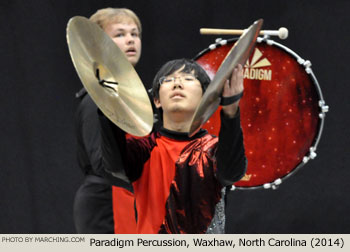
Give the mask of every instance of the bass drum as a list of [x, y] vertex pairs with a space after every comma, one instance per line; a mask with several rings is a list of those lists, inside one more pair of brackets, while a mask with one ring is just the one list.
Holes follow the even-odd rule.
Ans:
[[[323, 99], [320, 87], [311, 69], [311, 63], [304, 60], [288, 48], [271, 40], [259, 37], [254, 51], [244, 66], [244, 95], [240, 102], [241, 125], [243, 130], [245, 151], [248, 162], [247, 172], [243, 178], [234, 184], [233, 188], [244, 189], [271, 188], [275, 189], [285, 179], [290, 176], [316, 155], [316, 148], [320, 138], [323, 127], [325, 114], [328, 110]], [[228, 52], [235, 43], [236, 39], [229, 40], [219, 40], [197, 55], [195, 59], [207, 72], [212, 79]], [[220, 126], [219, 108], [203, 127], [207, 129], [211, 134], [218, 135]]]

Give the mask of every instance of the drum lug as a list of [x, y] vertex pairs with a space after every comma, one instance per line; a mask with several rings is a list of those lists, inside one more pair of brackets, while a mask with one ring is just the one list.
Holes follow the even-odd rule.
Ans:
[[264, 42], [268, 44], [269, 45], [273, 45], [274, 43], [274, 41], [270, 39], [268, 38], [270, 38], [269, 35], [264, 35], [264, 37], [257, 37], [257, 42], [259, 43]]
[[270, 184], [272, 183], [266, 183], [263, 185], [264, 189], [270, 189], [272, 185]]
[[311, 159], [314, 159], [317, 155], [315, 151], [316, 151], [316, 148], [314, 147], [310, 147], [310, 155], [309, 155]]
[[316, 151], [316, 148], [314, 147], [310, 147], [309, 152], [309, 156], [305, 156], [303, 159], [303, 163], [305, 164], [306, 163], [311, 159], [314, 159], [317, 155], [315, 151]]
[[311, 63], [309, 60], [306, 60], [303, 64], [306, 68], [310, 68], [312, 64]]
[[273, 45], [274, 43], [274, 41], [269, 39], [268, 38], [267, 36], [265, 39], [265, 40], [268, 45]]
[[298, 58], [297, 61], [299, 64], [303, 65], [305, 61], [305, 60], [301, 58]]
[[322, 113], [319, 114], [319, 116], [322, 120], [325, 116], [325, 112], [326, 114], [329, 110], [329, 106], [325, 104], [325, 101], [324, 100], [320, 100], [319, 102], [319, 106], [321, 109]]
[[304, 66], [305, 70], [308, 74], [311, 74], [312, 72], [311, 67], [312, 65], [310, 61], [309, 60], [305, 60], [301, 58], [298, 58], [297, 61], [299, 64]]
[[217, 45], [218, 44], [211, 44], [210, 46], [209, 44], [209, 49], [212, 50], [216, 49]]
[[311, 63], [309, 60], [306, 60], [303, 64], [305, 68], [305, 71], [309, 74], [312, 72], [311, 67], [312, 64]]
[[329, 111], [329, 106], [328, 105], [325, 105], [321, 106], [321, 109], [323, 113], [325, 113]]
[[282, 179], [279, 178], [275, 180], [272, 185], [272, 189], [275, 190], [276, 190], [281, 183], [282, 183]]
[[270, 40], [270, 36], [268, 35], [264, 35], [263, 38], [264, 41], [266, 41], [266, 43], [270, 44], [267, 42], [272, 40]]
[[321, 107], [323, 113], [324, 112], [325, 113], [329, 111], [329, 106], [327, 105], [325, 105]]
[[268, 189], [272, 188], [274, 190], [278, 189], [279, 185], [282, 183], [282, 179], [279, 178], [274, 181], [275, 182], [270, 183], [266, 183], [263, 185], [264, 189]]
[[227, 40], [220, 40], [219, 44], [220, 42], [220, 46], [221, 44], [222, 46], [227, 44]]
[[226, 40], [221, 39], [223, 38], [216, 38], [215, 40], [215, 44], [211, 44], [209, 47], [210, 50], [212, 50], [216, 49], [219, 45], [222, 46], [226, 45], [228, 41]]

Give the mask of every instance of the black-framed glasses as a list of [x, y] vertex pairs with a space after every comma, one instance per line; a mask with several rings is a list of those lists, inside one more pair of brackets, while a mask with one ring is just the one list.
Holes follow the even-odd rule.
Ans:
[[182, 84], [190, 84], [194, 83], [197, 79], [196, 76], [195, 76], [191, 74], [183, 74], [185, 75], [173, 76], [164, 76], [159, 79], [159, 81], [160, 85], [169, 84], [174, 84], [176, 79], [179, 79]]

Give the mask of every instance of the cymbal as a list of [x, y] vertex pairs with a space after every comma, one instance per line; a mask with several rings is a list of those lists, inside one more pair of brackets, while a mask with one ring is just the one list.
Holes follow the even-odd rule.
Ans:
[[225, 81], [227, 80], [232, 73], [233, 69], [239, 64], [243, 65], [248, 59], [255, 45], [257, 37], [262, 26], [264, 20], [260, 19], [252, 24], [240, 37], [239, 39], [231, 49], [222, 63], [219, 68], [216, 74], [203, 95], [201, 101], [194, 114], [191, 124], [188, 136], [193, 136], [201, 127], [212, 115], [216, 111], [220, 104], [221, 100], [221, 96]]
[[67, 40], [70, 54], [75, 68], [82, 83], [93, 100], [103, 113], [107, 117], [120, 128], [126, 132], [136, 136], [145, 136], [151, 132], [153, 125], [153, 112], [150, 100], [143, 84], [135, 70], [124, 54], [106, 33], [95, 23], [84, 17], [77, 16], [70, 19], [67, 26]]

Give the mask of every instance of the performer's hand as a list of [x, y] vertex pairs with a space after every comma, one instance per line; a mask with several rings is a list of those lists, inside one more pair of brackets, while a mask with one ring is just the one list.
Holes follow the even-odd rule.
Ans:
[[[244, 89], [243, 84], [243, 69], [242, 65], [239, 64], [233, 71], [230, 80], [227, 80], [225, 83], [222, 94], [222, 97], [231, 97], [239, 94], [244, 91], [242, 90]], [[223, 112], [229, 117], [233, 118], [238, 110], [239, 100], [231, 104], [224, 106], [223, 104], [222, 108]]]

